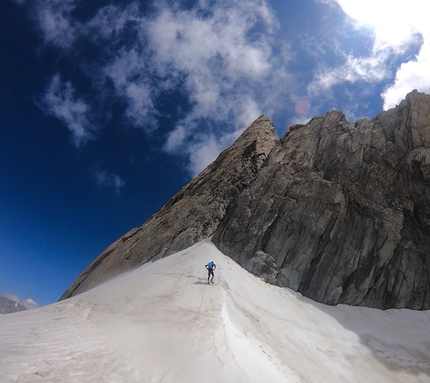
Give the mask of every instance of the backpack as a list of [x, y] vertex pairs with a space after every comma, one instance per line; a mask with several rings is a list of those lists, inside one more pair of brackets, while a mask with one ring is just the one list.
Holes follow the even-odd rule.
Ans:
[[208, 268], [213, 268], [213, 264], [214, 263], [210, 262], [207, 264]]

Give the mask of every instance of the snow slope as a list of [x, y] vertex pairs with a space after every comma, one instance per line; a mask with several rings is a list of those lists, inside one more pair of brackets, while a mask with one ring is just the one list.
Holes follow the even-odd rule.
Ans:
[[[405, 310], [381, 310], [343, 306], [331, 307], [313, 302], [290, 290], [269, 285], [247, 272], [223, 254], [208, 240], [186, 250], [124, 274], [88, 292], [59, 303], [24, 312], [0, 316], [0, 382], [162, 382], [166, 383], [259, 382], [367, 382], [430, 382], [430, 313]], [[217, 265], [214, 285], [207, 286], [204, 264], [213, 259]]]

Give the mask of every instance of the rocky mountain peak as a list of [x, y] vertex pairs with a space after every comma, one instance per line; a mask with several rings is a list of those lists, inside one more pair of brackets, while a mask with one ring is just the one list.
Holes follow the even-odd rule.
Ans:
[[4, 296], [0, 296], [0, 314], [6, 314], [13, 313], [26, 310], [26, 307], [25, 307], [17, 302], [8, 298]]
[[240, 193], [251, 185], [258, 173], [261, 166], [274, 146], [279, 142], [272, 122], [264, 116], [260, 116], [240, 135], [232, 145], [221, 153], [216, 160], [212, 163], [187, 185], [183, 188], [157, 213], [152, 216], [142, 227], [133, 229], [110, 246], [86, 269], [63, 295], [63, 299], [87, 290], [112, 277], [146, 262], [167, 256], [213, 235], [220, 222], [226, 216], [226, 211]]
[[247, 269], [270, 283], [291, 288], [317, 301], [332, 305], [342, 303], [382, 308], [403, 307], [418, 309], [430, 309], [429, 279], [430, 267], [430, 130], [429, 95], [413, 91], [399, 105], [372, 118], [349, 123], [341, 111], [332, 111], [312, 119], [308, 123], [294, 126], [279, 140], [270, 121], [262, 115], [228, 148], [198, 176], [186, 186], [140, 228], [132, 230], [113, 244], [89, 266], [63, 296], [65, 298], [88, 289], [104, 280], [143, 263], [169, 255], [210, 236], [220, 250]]

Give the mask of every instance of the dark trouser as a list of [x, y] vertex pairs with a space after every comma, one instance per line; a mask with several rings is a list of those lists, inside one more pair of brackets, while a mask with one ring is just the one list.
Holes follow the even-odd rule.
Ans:
[[208, 271], [208, 282], [211, 276], [212, 276], [212, 281], [214, 277], [214, 273], [212, 268], [209, 268]]

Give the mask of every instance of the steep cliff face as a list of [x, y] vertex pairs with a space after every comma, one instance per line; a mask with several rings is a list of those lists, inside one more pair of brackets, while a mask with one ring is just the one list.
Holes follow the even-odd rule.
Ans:
[[231, 205], [242, 190], [249, 187], [255, 179], [263, 162], [273, 147], [278, 141], [272, 122], [262, 115], [228, 148], [219, 155], [217, 159], [198, 176], [176, 194], [159, 212], [154, 215], [141, 227], [132, 230], [119, 239], [110, 246], [87, 268], [61, 297], [63, 299], [87, 290], [106, 280], [125, 271], [151, 260], [155, 260], [184, 249], [196, 243], [213, 235], [225, 215], [227, 207]]
[[132, 230], [109, 247], [83, 272], [62, 298], [84, 291], [111, 277], [145, 262], [166, 256], [211, 236], [219, 249], [249, 270], [272, 284], [289, 287], [317, 301], [329, 304], [342, 303], [384, 308], [430, 309], [430, 303], [430, 187], [430, 96], [413, 90], [396, 108], [382, 113], [373, 119], [363, 119], [354, 123], [348, 122], [342, 112], [334, 111], [310, 120], [307, 124], [294, 126], [278, 141], [270, 121], [261, 116], [200, 175], [184, 188], [140, 228]]
[[430, 267], [430, 96], [414, 91], [396, 108], [380, 114], [374, 119], [365, 119], [352, 123], [347, 122], [342, 112], [333, 111], [311, 120], [305, 125], [292, 127], [272, 151], [251, 187], [238, 195], [237, 204], [231, 205], [214, 238], [215, 244], [225, 253], [254, 273], [277, 285], [289, 287], [317, 301], [329, 304], [343, 303], [383, 308], [404, 307], [415, 309], [430, 309], [429, 279]]

